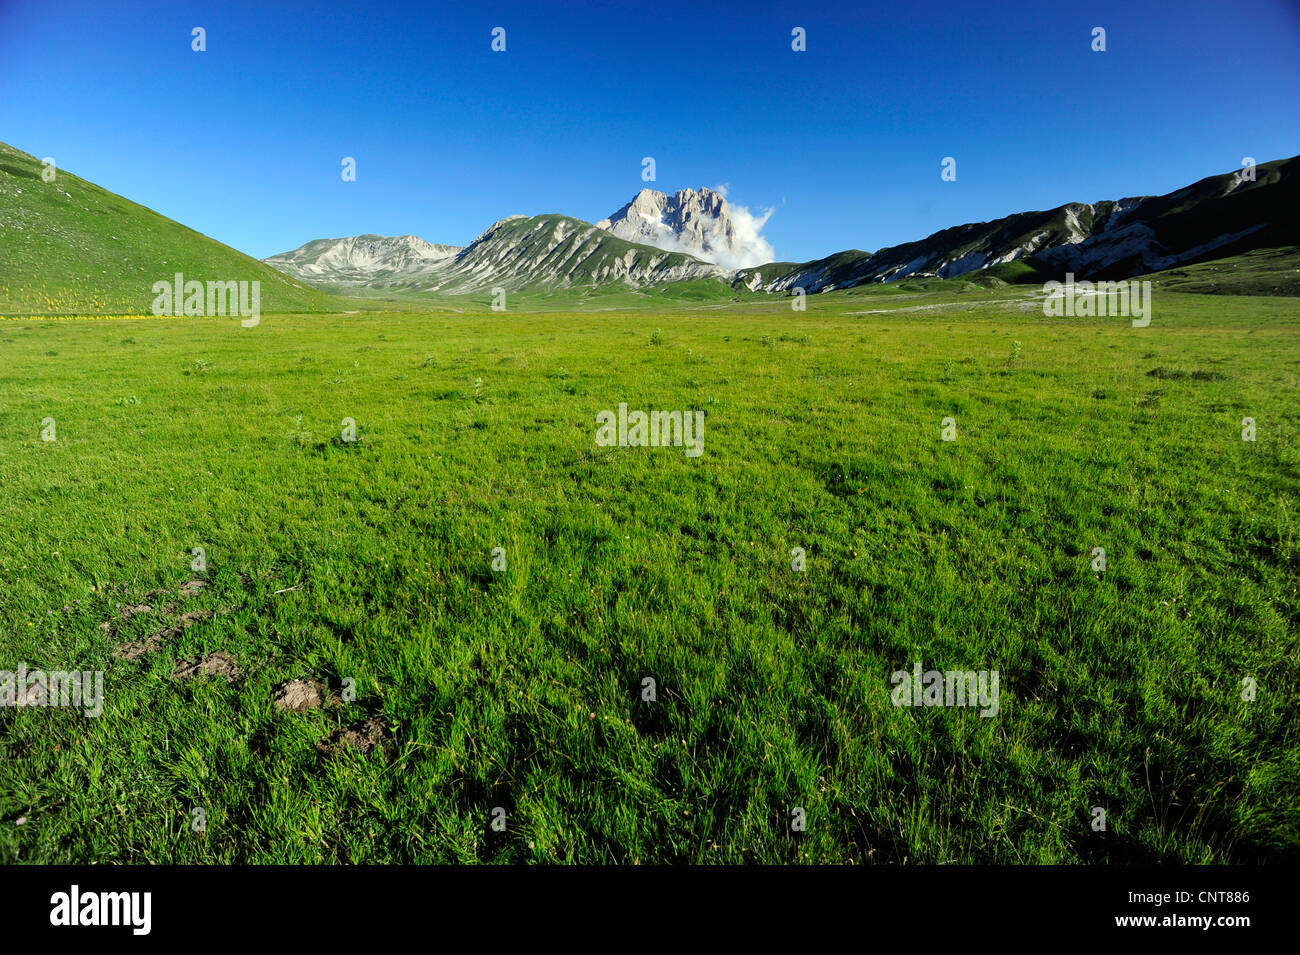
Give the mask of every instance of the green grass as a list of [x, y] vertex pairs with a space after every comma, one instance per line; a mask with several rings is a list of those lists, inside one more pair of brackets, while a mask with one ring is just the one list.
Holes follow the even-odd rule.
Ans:
[[[1300, 836], [1300, 750], [1297, 737], [1298, 323], [1287, 299], [1161, 294], [1149, 329], [1114, 320], [1049, 320], [1001, 292], [950, 295], [950, 307], [917, 309], [937, 295], [882, 294], [883, 315], [860, 295], [813, 295], [804, 314], [784, 300], [632, 311], [499, 313], [465, 302], [463, 314], [266, 315], [256, 330], [220, 319], [0, 323], [0, 668], [104, 669], [106, 710], [97, 720], [63, 709], [0, 709], [0, 860], [26, 862], [582, 861], [587, 862], [1242, 862], [1296, 858]], [[920, 659], [927, 668], [1000, 671], [1001, 713], [892, 707], [890, 674]], [[595, 414], [623, 402], [640, 409], [704, 409], [706, 453], [594, 446]], [[302, 713], [275, 709], [273, 687], [298, 677], [356, 684], [358, 699]], [[372, 716], [389, 728], [387, 748], [322, 755], [317, 743]], [[220, 649], [236, 658], [245, 680], [172, 679], [177, 663]], [[111, 636], [99, 628], [117, 609], [198, 576], [209, 585], [190, 600], [160, 595]], [[214, 611], [134, 661], [113, 652], [199, 608]], [[807, 832], [789, 831], [793, 807], [807, 810]], [[1108, 831], [1091, 831], [1092, 806], [1106, 808]], [[207, 572], [191, 572], [191, 548], [206, 549]], [[943, 417], [957, 419], [957, 441], [939, 440]], [[1244, 416], [1259, 422], [1255, 443], [1240, 440]], [[344, 417], [356, 419], [357, 442], [339, 440]], [[791, 571], [793, 547], [807, 550], [807, 572]], [[507, 809], [505, 833], [489, 828], [495, 806]], [[1245, 676], [1259, 681], [1256, 701], [1240, 699]], [[43, 418], [56, 419], [57, 441], [40, 440]], [[206, 810], [207, 832], [190, 829], [193, 808]], [[657, 701], [641, 701], [643, 678], [657, 681]], [[1096, 546], [1106, 549], [1105, 574], [1090, 569]], [[506, 570], [492, 571], [492, 548], [505, 548]]]

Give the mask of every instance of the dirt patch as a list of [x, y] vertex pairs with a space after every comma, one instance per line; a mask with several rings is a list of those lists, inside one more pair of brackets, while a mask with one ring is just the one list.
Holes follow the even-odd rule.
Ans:
[[[119, 607], [119, 620], [101, 622], [99, 630], [111, 635], [119, 624], [138, 615], [155, 612], [155, 607], [147, 602], [136, 605], [130, 605]], [[188, 599], [198, 595], [207, 585], [205, 581], [195, 579], [184, 583], [179, 589], [179, 594], [182, 599]], [[180, 607], [180, 602], [174, 600], [156, 611], [167, 616], [175, 611]], [[165, 590], [158, 589], [150, 591], [143, 596], [147, 601], [166, 594]]]
[[352, 726], [336, 730], [326, 739], [319, 742], [316, 749], [323, 755], [332, 757], [348, 747], [353, 748], [364, 754], [369, 752], [376, 747], [382, 747], [388, 736], [388, 730], [379, 718], [371, 718]]
[[118, 647], [116, 654], [119, 659], [133, 660], [152, 652], [160, 645], [162, 637], [156, 634], [137, 640], [128, 642]]
[[324, 686], [319, 681], [304, 679], [286, 681], [278, 685], [274, 691], [273, 702], [280, 710], [299, 711], [321, 707], [325, 703], [326, 695]]
[[115, 651], [118, 657], [124, 659], [136, 659], [157, 649], [163, 641], [180, 635], [196, 621], [213, 618], [214, 614], [211, 610], [199, 610], [185, 613], [175, 625], [164, 628], [154, 633], [122, 645]]
[[229, 684], [242, 678], [242, 672], [233, 657], [223, 651], [216, 651], [205, 656], [183, 661], [172, 674], [172, 679], [188, 679], [200, 676], [224, 677]]

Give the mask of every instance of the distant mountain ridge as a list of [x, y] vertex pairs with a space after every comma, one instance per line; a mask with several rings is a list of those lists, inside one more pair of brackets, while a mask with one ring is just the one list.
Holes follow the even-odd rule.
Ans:
[[[646, 189], [609, 219], [596, 224], [556, 214], [529, 217], [515, 214], [495, 222], [466, 247], [431, 244], [416, 236], [385, 237], [374, 235], [312, 241], [293, 251], [271, 256], [263, 261], [304, 282], [341, 290], [348, 287], [382, 290], [464, 293], [500, 285], [507, 288], [589, 286], [618, 281], [631, 287], [702, 278], [730, 283], [733, 271], [682, 250], [689, 247], [703, 254], [737, 255], [741, 241], [724, 197], [711, 190], [681, 190], [674, 198]], [[650, 221], [663, 224], [665, 212], [673, 224], [654, 230]]]
[[368, 234], [354, 237], [314, 240], [296, 250], [266, 258], [263, 262], [306, 282], [316, 280], [339, 286], [396, 286], [417, 279], [435, 265], [443, 262], [460, 252], [460, 247], [430, 243], [414, 235], [390, 237]]
[[1258, 249], [1300, 244], [1300, 226], [1291, 210], [1300, 208], [1300, 156], [1256, 166], [1254, 181], [1244, 180], [1239, 173], [1212, 176], [1163, 196], [1129, 198], [1092, 204], [1070, 203], [1048, 211], [1019, 213], [986, 223], [971, 223], [943, 230], [921, 240], [869, 253], [851, 250], [806, 263], [776, 263], [739, 271], [735, 282], [756, 291], [781, 292], [797, 287], [816, 292], [912, 277], [949, 278], [1016, 262], [1028, 273], [1050, 277], [1072, 272], [1079, 278], [1117, 279]]
[[1166, 195], [1064, 205], [1050, 210], [1018, 213], [989, 222], [965, 224], [942, 230], [924, 239], [871, 252], [848, 250], [809, 262], [729, 267], [704, 260], [743, 253], [747, 238], [723, 195], [711, 190], [681, 190], [672, 196], [645, 188], [609, 218], [594, 224], [560, 215], [513, 216], [497, 221], [466, 248], [432, 245], [412, 236], [320, 240], [264, 261], [303, 281], [329, 288], [364, 285], [376, 289], [467, 292], [498, 286], [563, 288], [617, 282], [634, 288], [682, 280], [707, 279], [765, 293], [818, 292], [910, 278], [949, 278], [1007, 266], [1021, 277], [1043, 280], [1072, 271], [1078, 278], [1123, 278], [1259, 249], [1300, 245], [1300, 225], [1290, 211], [1300, 207], [1300, 156], [1257, 165], [1252, 182], [1237, 172], [1210, 177]]
[[[628, 242], [590, 223], [556, 214], [527, 217], [516, 214], [497, 221], [466, 247], [423, 245], [451, 252], [436, 258], [404, 259], [400, 268], [393, 251], [414, 248], [408, 241], [392, 247], [371, 236], [340, 240], [317, 240], [291, 252], [270, 257], [264, 261], [305, 282], [314, 282], [325, 287], [363, 286], [394, 291], [465, 293], [500, 286], [512, 291], [522, 288], [588, 286], [617, 282], [634, 287], [698, 278], [728, 280], [729, 271], [686, 255]], [[334, 264], [359, 247], [377, 258], [364, 260], [365, 269]]]

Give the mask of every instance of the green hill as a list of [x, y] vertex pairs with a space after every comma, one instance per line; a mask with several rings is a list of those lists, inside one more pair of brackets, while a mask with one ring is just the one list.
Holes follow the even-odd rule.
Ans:
[[172, 280], [175, 272], [200, 281], [260, 281], [262, 312], [336, 311], [342, 303], [210, 238], [59, 168], [52, 183], [42, 180], [43, 163], [36, 158], [0, 142], [0, 315], [151, 314], [154, 282]]
[[1300, 296], [1300, 247], [1291, 246], [1275, 249], [1261, 249], [1238, 255], [1154, 273], [1150, 277], [1158, 288], [1190, 293], [1240, 295]]

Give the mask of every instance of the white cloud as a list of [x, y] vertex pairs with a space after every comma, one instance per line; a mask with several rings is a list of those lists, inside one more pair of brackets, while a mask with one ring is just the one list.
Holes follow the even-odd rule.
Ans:
[[[730, 209], [734, 230], [731, 255], [720, 255], [715, 263], [727, 268], [744, 268], [756, 266], [776, 261], [775, 251], [772, 245], [761, 235], [761, 231], [775, 210], [769, 207], [761, 216], [752, 215], [747, 207], [731, 205]], [[724, 258], [732, 261], [723, 261]]]

